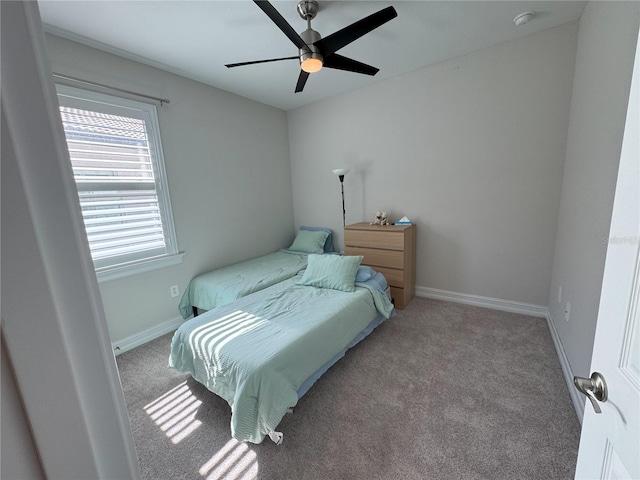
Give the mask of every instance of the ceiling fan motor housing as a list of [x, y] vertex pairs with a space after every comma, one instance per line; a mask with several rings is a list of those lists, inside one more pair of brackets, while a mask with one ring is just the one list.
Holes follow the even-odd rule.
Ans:
[[[317, 14], [319, 7], [318, 1], [312, 0], [301, 0], [297, 5], [297, 10], [302, 19], [307, 20], [307, 30], [300, 33], [300, 38], [307, 44], [307, 49], [299, 49], [300, 62], [304, 71], [313, 72], [319, 70], [322, 66], [324, 59], [318, 48], [313, 44], [317, 41], [321, 39], [320, 33], [312, 29], [310, 22]], [[317, 61], [308, 62], [311, 58]]]
[[300, 61], [302, 62], [310, 58], [315, 58], [323, 62], [323, 57], [320, 52], [318, 48], [313, 44], [317, 41], [321, 39], [320, 33], [316, 31], [309, 28], [301, 33], [300, 36], [307, 45], [309, 51], [301, 49], [299, 50], [300, 56]]

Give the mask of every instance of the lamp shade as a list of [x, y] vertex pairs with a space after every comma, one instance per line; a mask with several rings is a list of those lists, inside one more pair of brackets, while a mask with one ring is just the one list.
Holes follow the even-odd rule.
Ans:
[[339, 176], [343, 176], [347, 174], [350, 170], [348, 169], [341, 168], [339, 169], [334, 169], [333, 168], [332, 173]]

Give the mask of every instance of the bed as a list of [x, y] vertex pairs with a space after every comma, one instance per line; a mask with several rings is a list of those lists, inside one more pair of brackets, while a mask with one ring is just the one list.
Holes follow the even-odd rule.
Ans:
[[288, 409], [292, 408], [320, 376], [350, 348], [364, 338], [376, 327], [395, 313], [385, 289], [386, 281], [382, 275], [365, 266], [371, 273], [362, 277], [358, 268], [361, 258], [311, 254], [307, 269], [294, 277], [188, 320], [178, 328], [172, 339], [169, 366], [183, 373], [189, 374], [209, 390], [226, 400], [231, 408], [231, 435], [240, 442], [261, 443], [266, 435], [279, 444], [283, 435], [275, 430]]
[[302, 226], [298, 231], [295, 239], [289, 248], [204, 273], [193, 278], [185, 290], [178, 307], [183, 318], [187, 320], [191, 315], [197, 316], [199, 310], [208, 310], [225, 305], [237, 299], [275, 284], [294, 276], [307, 265], [307, 255], [323, 253], [330, 254], [334, 253], [331, 230], [327, 228]]

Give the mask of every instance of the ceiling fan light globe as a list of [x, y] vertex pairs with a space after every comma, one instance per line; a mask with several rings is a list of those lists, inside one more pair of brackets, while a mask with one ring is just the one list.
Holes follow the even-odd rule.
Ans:
[[306, 59], [301, 62], [301, 66], [302, 70], [308, 73], [314, 73], [318, 71], [322, 68], [323, 64], [322, 59], [316, 58], [311, 57]]

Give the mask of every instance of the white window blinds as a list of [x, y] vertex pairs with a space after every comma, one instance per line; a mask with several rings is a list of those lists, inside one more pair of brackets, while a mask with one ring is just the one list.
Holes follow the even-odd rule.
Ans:
[[58, 90], [61, 116], [92, 257], [97, 270], [171, 254], [177, 253], [170, 207], [165, 183], [155, 106], [59, 86]]

